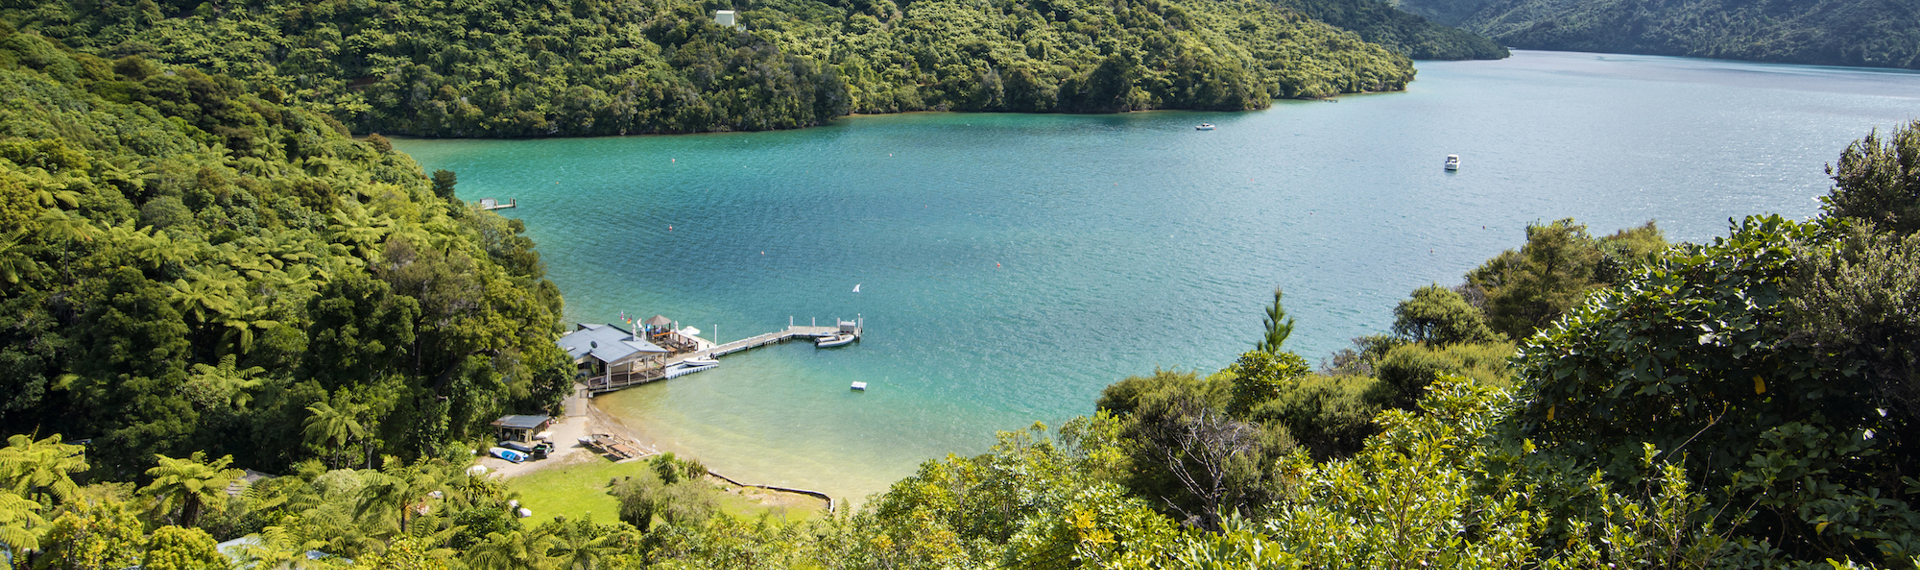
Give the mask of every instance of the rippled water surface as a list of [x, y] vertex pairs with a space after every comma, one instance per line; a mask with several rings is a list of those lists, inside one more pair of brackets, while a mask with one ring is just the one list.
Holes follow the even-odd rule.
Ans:
[[[1362, 335], [1387, 330], [1393, 305], [1418, 285], [1457, 283], [1468, 268], [1522, 241], [1525, 224], [1572, 216], [1601, 233], [1655, 219], [1673, 240], [1705, 240], [1724, 234], [1729, 217], [1771, 212], [1798, 218], [1814, 214], [1828, 183], [1821, 168], [1857, 137], [1920, 117], [1920, 73], [1555, 52], [1517, 52], [1512, 59], [1487, 62], [1423, 62], [1408, 92], [1281, 104], [1249, 113], [1158, 112], [1108, 116], [921, 114], [846, 118], [823, 128], [767, 133], [510, 141], [395, 141], [427, 168], [457, 171], [461, 198], [516, 198], [521, 207], [502, 213], [525, 220], [575, 321], [608, 322], [620, 315], [665, 315], [728, 341], [800, 323], [864, 316], [868, 335], [859, 345], [826, 351], [797, 342], [729, 356], [717, 370], [601, 397], [601, 405], [735, 479], [819, 489], [846, 498], [878, 492], [928, 458], [985, 451], [995, 432], [1087, 414], [1100, 387], [1160, 367], [1214, 371], [1252, 345], [1272, 287], [1281, 286], [1297, 326], [1288, 346], [1315, 361]], [[1442, 172], [1446, 154], [1463, 155], [1459, 173]], [[866, 394], [846, 389], [855, 380], [871, 384]]]

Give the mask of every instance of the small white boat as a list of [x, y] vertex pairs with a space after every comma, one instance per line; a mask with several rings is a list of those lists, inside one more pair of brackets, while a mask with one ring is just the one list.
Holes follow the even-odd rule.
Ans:
[[1210, 123], [1204, 123], [1204, 122], [1194, 127], [1199, 131], [1210, 131], [1215, 130], [1216, 127]]
[[719, 363], [714, 357], [697, 357], [687, 359], [680, 362], [681, 365], [698, 366], [718, 365]]
[[1458, 171], [1460, 164], [1460, 156], [1451, 154], [1446, 157], [1444, 168], [1449, 171]]
[[864, 392], [867, 387], [867, 383], [858, 381], [851, 382], [851, 390], [856, 391], [860, 391]]
[[857, 340], [858, 336], [851, 333], [839, 333], [831, 337], [816, 339], [816, 348], [828, 348], [842, 346], [849, 344]]
[[693, 364], [685, 361], [668, 366], [665, 370], [662, 379], [669, 379], [715, 368], [719, 365], [717, 362], [709, 364]]

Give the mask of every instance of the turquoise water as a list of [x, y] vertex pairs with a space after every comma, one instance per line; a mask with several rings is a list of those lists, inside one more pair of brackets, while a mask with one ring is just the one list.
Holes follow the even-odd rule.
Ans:
[[[501, 213], [525, 219], [576, 322], [664, 314], [727, 341], [817, 319], [864, 317], [868, 335], [859, 345], [827, 351], [796, 342], [730, 356], [714, 371], [601, 397], [601, 403], [678, 450], [738, 479], [819, 489], [846, 498], [880, 491], [927, 458], [981, 452], [995, 432], [1087, 413], [1104, 385], [1157, 368], [1214, 371], [1253, 345], [1273, 286], [1283, 287], [1296, 328], [1288, 346], [1315, 361], [1361, 335], [1386, 331], [1394, 304], [1417, 286], [1459, 283], [1461, 273], [1522, 240], [1527, 223], [1573, 216], [1600, 233], [1657, 219], [1673, 240], [1705, 240], [1724, 233], [1729, 218], [1770, 211], [1797, 218], [1813, 215], [1828, 183], [1821, 170], [1852, 140], [1920, 116], [1920, 73], [1593, 54], [1518, 52], [1508, 61], [1423, 63], [1408, 92], [1282, 104], [1249, 113], [1160, 112], [1109, 116], [918, 114], [846, 118], [824, 128], [769, 133], [512, 141], [395, 141], [428, 168], [458, 171], [462, 198], [517, 198], [521, 207]], [[1463, 155], [1459, 173], [1440, 169], [1446, 154]], [[855, 379], [871, 383], [866, 394], [846, 390]]]

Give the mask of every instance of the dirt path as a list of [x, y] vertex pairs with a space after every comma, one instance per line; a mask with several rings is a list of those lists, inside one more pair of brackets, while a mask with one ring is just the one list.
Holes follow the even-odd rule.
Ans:
[[[575, 393], [563, 399], [563, 417], [557, 418], [549, 430], [554, 449], [547, 459], [528, 461], [516, 464], [494, 457], [481, 457], [476, 463], [487, 467], [497, 478], [507, 479], [542, 470], [566, 466], [601, 459], [599, 454], [580, 443], [579, 439], [593, 433], [613, 433], [634, 439], [631, 435], [618, 430], [609, 431], [601, 417], [611, 418], [596, 408], [587, 397], [583, 386], [576, 385]], [[644, 451], [649, 454], [654, 452], [650, 446], [642, 445]]]

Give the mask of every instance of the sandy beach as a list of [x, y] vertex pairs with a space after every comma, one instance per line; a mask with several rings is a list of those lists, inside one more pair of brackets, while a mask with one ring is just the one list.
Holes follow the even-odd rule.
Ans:
[[[576, 385], [575, 392], [563, 400], [563, 415], [555, 420], [550, 429], [554, 450], [547, 459], [516, 464], [494, 457], [481, 457], [476, 463], [487, 467], [493, 476], [505, 480], [544, 470], [563, 468], [595, 461], [607, 461], [606, 457], [580, 443], [579, 438], [596, 433], [612, 434], [640, 450], [642, 455], [622, 462], [637, 461], [660, 453], [657, 440], [642, 430], [633, 427], [595, 405], [582, 385]], [[745, 497], [768, 507], [785, 508], [806, 508], [824, 506], [825, 501], [812, 495], [762, 488], [749, 481], [738, 481], [724, 477], [709, 476], [710, 481], [724, 488], [724, 492]]]

